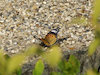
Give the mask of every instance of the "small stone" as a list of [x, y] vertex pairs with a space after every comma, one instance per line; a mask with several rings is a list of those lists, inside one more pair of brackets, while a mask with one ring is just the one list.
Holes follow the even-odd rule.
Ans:
[[80, 32], [84, 31], [82, 29], [78, 29], [79, 33]]
[[46, 4], [45, 0], [43, 3], [44, 4]]
[[17, 42], [12, 43], [15, 45], [17, 45]]
[[85, 42], [87, 47], [90, 45], [91, 41], [87, 41], [89, 42]]
[[74, 34], [72, 33], [70, 33], [72, 38], [73, 36], [74, 38]]
[[15, 53], [15, 50], [11, 50], [11, 53]]
[[82, 36], [79, 36], [78, 40], [80, 41], [84, 38]]
[[34, 40], [33, 38], [32, 43], [35, 43], [35, 39]]
[[75, 44], [75, 41], [71, 41], [72, 44]]

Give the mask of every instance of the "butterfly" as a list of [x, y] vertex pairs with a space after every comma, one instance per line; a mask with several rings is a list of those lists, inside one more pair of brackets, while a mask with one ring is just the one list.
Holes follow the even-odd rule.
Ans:
[[40, 40], [42, 41], [41, 45], [44, 46], [50, 47], [51, 46], [55, 44], [57, 40], [57, 35], [59, 31], [60, 28], [58, 26], [56, 29], [52, 29], [45, 37], [46, 38], [41, 38]]

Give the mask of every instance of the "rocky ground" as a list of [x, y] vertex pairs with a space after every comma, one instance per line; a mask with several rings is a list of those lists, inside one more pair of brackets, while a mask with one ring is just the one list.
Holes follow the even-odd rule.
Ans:
[[[94, 34], [93, 29], [91, 26], [91, 21], [90, 23], [91, 18], [92, 8], [92, 0], [3, 0], [1, 1], [0, 2], [0, 48], [1, 48], [6, 51], [6, 53], [10, 55], [18, 53], [23, 50], [30, 44], [40, 44], [41, 41], [36, 38], [43, 38], [48, 32], [54, 28], [60, 27], [61, 28], [58, 34], [58, 39], [64, 38], [69, 36], [69, 38], [59, 43], [59, 45], [64, 53], [67, 53], [64, 55], [70, 54], [74, 54], [80, 59], [81, 63], [87, 64], [83, 66], [82, 72], [84, 72], [86, 70], [85, 68], [90, 65], [91, 61], [87, 57], [87, 49], [91, 42], [94, 38], [95, 37]], [[95, 62], [93, 62], [98, 64], [95, 59]], [[27, 69], [30, 68], [28, 65]], [[94, 55], [93, 58], [95, 58]], [[89, 62], [89, 64], [86, 63]], [[98, 53], [100, 53], [99, 51]]]

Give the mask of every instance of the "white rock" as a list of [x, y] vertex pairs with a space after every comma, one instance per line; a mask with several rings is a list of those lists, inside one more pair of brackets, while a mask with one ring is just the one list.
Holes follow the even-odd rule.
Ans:
[[0, 35], [4, 35], [6, 34], [0, 31]]
[[43, 3], [44, 4], [46, 4], [45, 0]]
[[15, 51], [13, 50], [11, 50], [11, 53], [15, 53]]
[[71, 41], [72, 44], [75, 44], [75, 41]]
[[82, 29], [78, 29], [78, 32], [82, 32], [83, 30]]
[[15, 45], [17, 45], [17, 42], [12, 43]]
[[32, 43], [35, 43], [35, 39], [34, 40], [33, 38]]

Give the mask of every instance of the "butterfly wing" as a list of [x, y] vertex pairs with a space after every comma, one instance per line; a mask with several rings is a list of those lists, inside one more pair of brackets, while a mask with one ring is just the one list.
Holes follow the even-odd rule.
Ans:
[[44, 39], [40, 39], [46, 46], [50, 46], [56, 43], [57, 37], [56, 39], [56, 35], [52, 34], [47, 34], [45, 38]]
[[49, 44], [50, 46], [54, 44], [55, 44], [56, 40], [57, 40], [56, 35], [52, 34], [47, 34], [45, 38], [45, 39]]
[[47, 46], [51, 45], [44, 39], [39, 39]]

